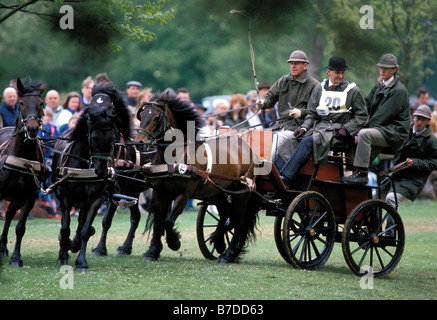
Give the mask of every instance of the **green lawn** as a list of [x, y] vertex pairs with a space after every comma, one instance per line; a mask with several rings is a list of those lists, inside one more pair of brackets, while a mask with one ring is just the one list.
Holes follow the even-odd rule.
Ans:
[[[317, 271], [303, 271], [295, 269], [281, 258], [276, 248], [273, 237], [273, 219], [261, 212], [258, 239], [250, 248], [240, 264], [218, 265], [215, 261], [205, 260], [197, 247], [195, 230], [196, 212], [183, 212], [177, 223], [182, 235], [182, 248], [176, 253], [164, 246], [161, 260], [151, 263], [142, 262], [142, 255], [148, 247], [148, 237], [141, 234], [145, 219], [143, 215], [134, 245], [132, 256], [114, 256], [116, 248], [122, 244], [129, 227], [129, 212], [121, 210], [116, 215], [108, 237], [109, 256], [97, 258], [90, 257], [91, 248], [96, 246], [101, 230], [101, 216], [96, 217], [95, 225], [97, 233], [90, 239], [87, 258], [90, 268], [87, 274], [72, 273], [72, 282], [68, 282], [57, 263], [59, 221], [39, 218], [29, 219], [22, 247], [23, 268], [14, 268], [8, 264], [10, 258], [3, 258], [3, 264], [0, 268], [0, 300], [68, 299], [177, 300], [233, 300], [237, 299], [252, 300], [391, 300], [406, 299], [410, 300], [437, 299], [437, 202], [419, 200], [413, 203], [403, 203], [400, 210], [406, 230], [406, 244], [403, 256], [397, 268], [387, 277], [373, 280], [373, 289], [361, 289], [360, 278], [353, 274], [344, 261], [340, 243], [336, 244], [330, 258], [324, 267]], [[8, 249], [12, 252], [15, 239], [14, 222], [10, 232]], [[74, 266], [75, 254], [71, 254], [70, 266]], [[65, 288], [66, 284], [73, 285], [72, 289]], [[72, 218], [74, 228], [77, 222]], [[0, 221], [1, 229], [5, 222]]]

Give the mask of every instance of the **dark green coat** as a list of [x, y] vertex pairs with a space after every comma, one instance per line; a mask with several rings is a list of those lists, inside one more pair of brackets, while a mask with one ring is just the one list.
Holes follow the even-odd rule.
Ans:
[[396, 75], [393, 81], [386, 87], [381, 89], [381, 80], [376, 84], [365, 98], [368, 110], [369, 119], [364, 128], [376, 128], [381, 132], [385, 139], [391, 147], [392, 151], [396, 154], [403, 142], [408, 139], [410, 124], [410, 118], [409, 99], [407, 90]]
[[412, 136], [410, 140], [403, 144], [394, 160], [395, 165], [409, 158], [413, 160], [413, 166], [393, 173], [393, 177], [395, 181], [395, 186], [396, 192], [401, 194], [411, 200], [415, 200], [418, 195], [422, 190], [431, 171], [437, 170], [437, 140], [432, 133], [431, 127], [428, 125], [426, 130], [420, 136]]
[[263, 107], [267, 109], [273, 107], [278, 101], [278, 113], [280, 118], [287, 118], [289, 115], [289, 103], [295, 108], [300, 109], [302, 113], [300, 118], [283, 120], [284, 124], [284, 129], [293, 131], [301, 125], [307, 113], [306, 109], [309, 99], [314, 88], [319, 82], [310, 76], [306, 70], [305, 73], [302, 77], [295, 79], [291, 74], [285, 75], [278, 79], [272, 86], [268, 92], [263, 98], [265, 102]]

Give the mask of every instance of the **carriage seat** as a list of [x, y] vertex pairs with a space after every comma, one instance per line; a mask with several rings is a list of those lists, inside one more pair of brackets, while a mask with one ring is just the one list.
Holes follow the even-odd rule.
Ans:
[[346, 137], [339, 137], [335, 136], [331, 142], [331, 146], [330, 149], [332, 153], [329, 158], [332, 160], [340, 158], [344, 158], [347, 165], [352, 165], [354, 160], [356, 144], [355, 143], [355, 138], [350, 136]]

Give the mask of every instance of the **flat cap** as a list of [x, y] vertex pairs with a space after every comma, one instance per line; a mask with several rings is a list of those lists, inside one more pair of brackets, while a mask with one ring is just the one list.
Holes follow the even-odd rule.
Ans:
[[142, 87], [142, 84], [140, 82], [136, 81], [130, 81], [128, 82], [127, 82], [126, 86], [127, 88], [131, 86]]

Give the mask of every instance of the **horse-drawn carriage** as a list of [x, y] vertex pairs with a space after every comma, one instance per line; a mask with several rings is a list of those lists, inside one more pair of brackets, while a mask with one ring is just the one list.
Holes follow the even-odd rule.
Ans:
[[[163, 246], [161, 238], [164, 234], [168, 245], [173, 251], [180, 248], [180, 236], [174, 225], [177, 218], [183, 211], [188, 200], [192, 198], [202, 200], [197, 220], [197, 237], [201, 252], [208, 259], [216, 258], [220, 263], [236, 262], [254, 231], [258, 212], [265, 209], [267, 216], [275, 216], [274, 233], [277, 248], [283, 258], [297, 268], [314, 270], [324, 265], [331, 254], [335, 242], [341, 242], [347, 264], [358, 276], [367, 265], [373, 269], [368, 269], [376, 278], [390, 273], [397, 265], [402, 255], [405, 239], [402, 221], [396, 210], [380, 198], [380, 186], [348, 186], [339, 181], [347, 167], [345, 157], [330, 156], [328, 165], [314, 165], [310, 160], [300, 171], [293, 190], [286, 189], [273, 163], [269, 161], [273, 135], [271, 131], [230, 132], [204, 141], [196, 137], [203, 123], [195, 110], [188, 104], [166, 93], [158, 95], [138, 111], [137, 116], [142, 123], [134, 142], [157, 149], [153, 161], [140, 167], [141, 175], [133, 169], [134, 176], [127, 176], [112, 168], [110, 160], [114, 158], [114, 141], [119, 141], [119, 132], [129, 137], [129, 114], [118, 93], [112, 90], [95, 91], [92, 106], [85, 111], [69, 139], [73, 142], [68, 148], [62, 140], [57, 142], [52, 174], [53, 186], [57, 185], [62, 209], [62, 222], [58, 263], [68, 263], [68, 251], [80, 252], [75, 264], [79, 270], [86, 271], [88, 267], [85, 256], [88, 239], [94, 232], [92, 225], [97, 210], [106, 195], [110, 194], [122, 202], [123, 196], [115, 195], [118, 191], [135, 196], [149, 187], [153, 188], [151, 208], [146, 227], [153, 232], [149, 248], [142, 259], [148, 261], [158, 259]], [[25, 132], [37, 132], [42, 114], [41, 89], [32, 88], [22, 94], [22, 120], [17, 129], [17, 137], [26, 142]], [[26, 198], [25, 214], [20, 224], [24, 223], [33, 202], [39, 181], [33, 165], [26, 164], [26, 173], [2, 167], [2, 175], [20, 174], [36, 182]], [[0, 242], [0, 255], [7, 255], [7, 231], [13, 215], [23, 202], [22, 195], [18, 195], [16, 204], [10, 208]], [[70, 211], [72, 206], [80, 207], [79, 224], [74, 239], [70, 240]], [[139, 213], [136, 209], [132, 214], [132, 227], [122, 251], [129, 253], [134, 233], [139, 221]], [[23, 231], [17, 235], [17, 243], [12, 262], [22, 266], [19, 250]], [[98, 254], [105, 254], [106, 232], [112, 216], [105, 223]], [[37, 117], [27, 116], [27, 109], [36, 109]], [[41, 154], [33, 137], [34, 150], [32, 156]], [[218, 214], [212, 211], [210, 205], [217, 208]], [[25, 125], [32, 129], [19, 130]], [[183, 139], [178, 142], [178, 132]], [[207, 221], [211, 216], [213, 223]]]
[[[159, 172], [154, 172], [155, 164], [144, 169], [145, 178], [157, 182], [154, 186], [155, 205], [164, 206], [157, 224], [155, 220], [151, 247], [144, 257], [152, 260], [157, 259], [162, 248], [160, 237], [165, 233], [170, 248], [176, 250], [180, 247], [179, 236], [173, 229], [174, 223], [189, 198], [196, 198], [202, 200], [197, 220], [197, 236], [199, 248], [206, 259], [217, 259], [222, 263], [232, 262], [237, 260], [253, 230], [255, 216], [263, 209], [268, 216], [275, 216], [274, 233], [277, 250], [287, 262], [298, 268], [314, 270], [323, 266], [329, 258], [335, 242], [341, 242], [345, 261], [357, 276], [369, 270], [375, 278], [387, 275], [396, 267], [403, 253], [405, 238], [403, 223], [396, 209], [381, 199], [380, 180], [377, 186], [345, 185], [340, 179], [348, 168], [348, 159], [342, 149], [334, 150], [337, 155], [330, 156], [327, 165], [314, 165], [310, 159], [300, 171], [295, 181], [293, 190], [287, 190], [274, 164], [269, 161], [273, 135], [271, 131], [261, 131], [253, 130], [240, 132], [231, 130], [203, 143], [196, 143], [195, 155], [206, 154], [206, 158], [219, 160], [217, 156], [208, 156], [207, 148], [216, 148], [217, 153], [225, 153], [226, 165], [193, 162], [190, 167], [176, 163], [170, 165], [161, 159]], [[163, 137], [156, 134], [164, 127], [180, 128], [172, 113], [172, 103], [162, 97], [143, 107], [139, 114], [147, 137], [136, 139], [154, 143]], [[236, 175], [233, 165], [244, 167], [241, 157], [244, 151], [254, 153], [250, 158], [252, 162]], [[181, 160], [189, 153], [186, 131], [184, 131], [185, 140]], [[230, 152], [233, 148], [240, 157], [238, 162], [233, 162]], [[182, 166], [184, 171], [183, 178], [174, 175]], [[161, 155], [170, 143], [161, 145]], [[189, 184], [198, 181], [192, 189]], [[390, 181], [390, 175], [382, 177]], [[243, 140], [249, 148], [244, 149]], [[174, 206], [169, 208], [173, 199]], [[163, 205], [164, 198], [168, 204]], [[237, 140], [229, 140], [238, 136]], [[215, 204], [218, 211], [213, 210]]]
[[[396, 267], [402, 256], [405, 239], [405, 235], [402, 221], [397, 211], [385, 201], [381, 200], [381, 180], [391, 181], [388, 175], [379, 176], [377, 186], [361, 186], [344, 184], [340, 179], [348, 168], [348, 154], [343, 150], [336, 150], [329, 156], [328, 165], [314, 165], [311, 157], [305, 166], [301, 168], [295, 181], [293, 190], [287, 190], [274, 164], [269, 161], [273, 137], [272, 133], [252, 131], [232, 132], [247, 140], [262, 161], [260, 167], [266, 169], [256, 177], [256, 191], [263, 200], [259, 210], [265, 210], [267, 216], [274, 216], [274, 237], [277, 248], [283, 259], [298, 269], [316, 270], [327, 262], [335, 242], [341, 242], [344, 257], [351, 270], [358, 275], [362, 275], [371, 269], [373, 277], [380, 277], [388, 274]], [[199, 248], [206, 259], [216, 259], [216, 249], [209, 242], [209, 231], [214, 229], [219, 221], [216, 211], [208, 203], [202, 202], [198, 213], [197, 222], [197, 237]], [[227, 221], [226, 226], [228, 242], [232, 237], [233, 227], [231, 221]], [[222, 130], [223, 134], [228, 130]]]

